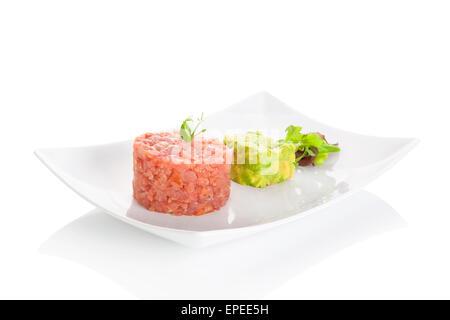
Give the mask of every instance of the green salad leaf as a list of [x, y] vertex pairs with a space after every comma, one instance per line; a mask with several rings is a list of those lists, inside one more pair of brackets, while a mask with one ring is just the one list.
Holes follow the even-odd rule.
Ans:
[[286, 128], [286, 136], [284, 140], [280, 140], [280, 143], [293, 143], [296, 147], [296, 164], [305, 157], [309, 156], [314, 157], [314, 164], [322, 165], [327, 158], [329, 152], [339, 152], [340, 148], [334, 145], [331, 145], [326, 142], [326, 140], [315, 133], [311, 133], [305, 134], [301, 133], [302, 127], [290, 125], [290, 126]]
[[302, 134], [301, 133], [302, 128], [303, 127], [290, 125], [290, 126], [286, 128], [286, 136], [285, 141], [288, 142], [292, 142], [297, 143], [301, 141], [304, 135]]
[[197, 119], [197, 122], [193, 130], [191, 128], [189, 125], [189, 122], [194, 123], [196, 122], [191, 118], [188, 118], [184, 120], [180, 128], [180, 135], [183, 140], [187, 142], [191, 142], [194, 137], [206, 131], [206, 129], [203, 129], [197, 133], [198, 132], [196, 132], [200, 125], [203, 121], [203, 113], [202, 113], [200, 118]]

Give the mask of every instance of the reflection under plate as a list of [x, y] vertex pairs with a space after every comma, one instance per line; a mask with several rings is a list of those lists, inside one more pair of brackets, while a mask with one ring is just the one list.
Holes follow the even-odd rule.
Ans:
[[344, 248], [374, 235], [403, 226], [405, 222], [387, 203], [370, 193], [361, 191], [341, 201], [330, 208], [323, 209], [296, 221], [240, 240], [202, 249], [191, 249], [152, 235], [121, 222], [98, 210], [93, 210], [58, 231], [42, 244], [40, 252], [74, 261], [105, 275], [139, 298], [152, 299], [161, 298], [180, 299], [261, 298], [307, 268], [318, 263], [328, 256]]

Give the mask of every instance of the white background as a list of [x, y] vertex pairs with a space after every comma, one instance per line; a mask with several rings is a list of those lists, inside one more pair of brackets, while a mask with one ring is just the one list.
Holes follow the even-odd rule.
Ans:
[[[1, 195], [0, 246], [0, 298], [235, 298], [450, 298], [450, 245], [448, 113], [450, 102], [450, 1], [152, 1], [4, 1], [0, 1], [0, 137], [1, 145], [0, 188]], [[364, 234], [337, 247], [327, 242], [326, 230], [317, 230], [291, 243], [278, 243], [280, 255], [269, 257], [251, 247], [268, 240], [261, 234], [239, 244], [224, 245], [215, 249], [219, 260], [213, 270], [188, 262], [194, 256], [207, 263], [209, 252], [191, 251], [133, 229], [97, 212], [84, 216], [94, 208], [58, 181], [32, 154], [35, 148], [97, 144], [130, 139], [143, 132], [176, 125], [188, 115], [218, 110], [260, 90], [266, 90], [319, 121], [354, 132], [382, 136], [417, 137], [422, 142], [392, 169], [365, 189], [400, 216], [405, 226], [374, 234]], [[257, 263], [244, 267], [232, 253], [238, 245], [246, 245]], [[241, 276], [240, 284], [219, 280], [232, 271]], [[192, 279], [185, 283], [175, 273], [182, 268], [185, 275], [192, 271]], [[214, 287], [200, 282], [215, 279]], [[74, 221], [81, 217], [85, 220], [79, 227]], [[334, 241], [339, 241], [342, 230], [337, 231]], [[260, 283], [268, 286], [259, 291]], [[70, 250], [70, 260], [64, 257]]]

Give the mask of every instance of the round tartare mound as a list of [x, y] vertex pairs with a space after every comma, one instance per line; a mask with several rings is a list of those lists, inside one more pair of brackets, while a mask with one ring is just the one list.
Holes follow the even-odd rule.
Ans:
[[133, 149], [134, 168], [133, 191], [134, 197], [139, 204], [149, 210], [176, 215], [202, 215], [217, 210], [226, 204], [230, 194], [230, 162], [226, 160], [231, 156], [230, 151], [223, 143], [215, 139], [206, 139], [201, 136], [196, 137], [189, 143], [181, 139], [179, 132], [146, 133], [135, 139]]

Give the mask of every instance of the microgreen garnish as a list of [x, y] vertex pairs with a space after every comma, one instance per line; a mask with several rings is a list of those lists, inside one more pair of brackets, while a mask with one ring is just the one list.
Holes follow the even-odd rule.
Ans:
[[[198, 118], [195, 122], [192, 118], [188, 118], [184, 120], [181, 126], [180, 131], [180, 135], [183, 140], [187, 142], [191, 142], [194, 137], [206, 131], [206, 129], [203, 129], [198, 132], [197, 131], [200, 125], [203, 121], [203, 113], [202, 113], [200, 118]], [[196, 122], [194, 129], [192, 130], [188, 123], [192, 122], [193, 125]]]

